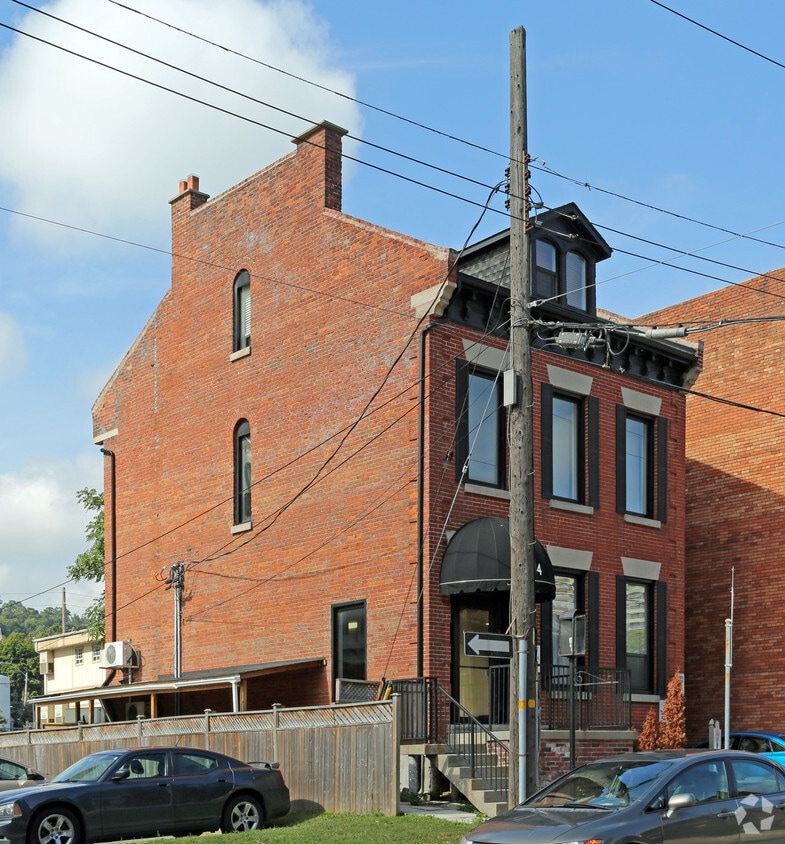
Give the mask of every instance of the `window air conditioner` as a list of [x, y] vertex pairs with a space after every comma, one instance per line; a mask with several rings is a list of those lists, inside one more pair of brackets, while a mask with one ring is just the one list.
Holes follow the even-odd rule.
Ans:
[[133, 657], [133, 650], [130, 641], [120, 641], [106, 644], [104, 650], [104, 667], [109, 668], [117, 668], [129, 666]]

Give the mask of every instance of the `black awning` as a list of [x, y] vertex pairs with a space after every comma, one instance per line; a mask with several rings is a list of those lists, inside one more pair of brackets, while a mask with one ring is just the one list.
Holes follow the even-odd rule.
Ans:
[[[468, 592], [510, 591], [510, 544], [508, 520], [499, 518], [481, 518], [469, 522], [461, 527], [450, 540], [442, 563], [440, 582], [442, 594], [456, 594]], [[553, 599], [555, 592], [552, 564], [546, 550], [539, 541], [535, 540], [534, 559], [535, 601], [540, 602]]]

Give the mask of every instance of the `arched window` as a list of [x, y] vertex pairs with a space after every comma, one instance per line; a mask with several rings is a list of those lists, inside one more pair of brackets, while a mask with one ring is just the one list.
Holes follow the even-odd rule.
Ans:
[[235, 524], [245, 524], [251, 522], [251, 489], [252, 485], [251, 464], [251, 450], [250, 427], [247, 420], [242, 420], [235, 426], [234, 447], [234, 518]]
[[250, 347], [251, 307], [250, 284], [250, 276], [247, 270], [242, 270], [236, 277], [234, 283], [234, 318], [233, 341], [233, 351], [239, 351]]

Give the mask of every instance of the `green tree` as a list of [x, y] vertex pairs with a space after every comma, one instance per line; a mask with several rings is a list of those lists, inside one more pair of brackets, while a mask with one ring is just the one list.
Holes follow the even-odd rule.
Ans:
[[9, 677], [10, 683], [11, 711], [11, 729], [19, 729], [32, 722], [32, 706], [26, 702], [30, 697], [41, 692], [42, 686], [39, 670], [39, 657], [29, 636], [16, 630], [0, 640], [0, 673]]
[[[86, 550], [78, 555], [73, 565], [67, 568], [67, 575], [76, 582], [87, 580], [99, 583], [104, 583], [105, 565], [104, 520], [104, 496], [93, 489], [85, 488], [77, 492], [77, 500], [84, 506], [86, 510], [95, 514], [87, 525], [85, 534], [90, 546]], [[89, 606], [82, 617], [89, 636], [96, 640], [103, 640], [105, 633], [105, 590], [101, 595]]]

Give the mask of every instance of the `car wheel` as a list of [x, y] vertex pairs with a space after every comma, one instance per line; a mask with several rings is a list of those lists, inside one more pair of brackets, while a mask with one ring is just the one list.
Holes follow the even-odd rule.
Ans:
[[231, 832], [254, 831], [262, 825], [263, 815], [261, 804], [257, 798], [249, 795], [238, 795], [229, 800], [224, 811], [220, 830], [225, 833]]
[[80, 822], [72, 811], [64, 807], [42, 811], [35, 815], [29, 829], [28, 838], [28, 844], [82, 844], [83, 838]]

